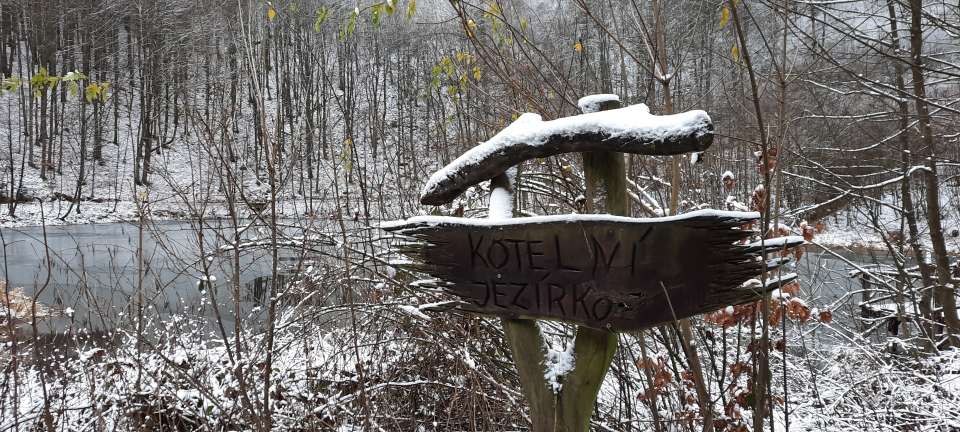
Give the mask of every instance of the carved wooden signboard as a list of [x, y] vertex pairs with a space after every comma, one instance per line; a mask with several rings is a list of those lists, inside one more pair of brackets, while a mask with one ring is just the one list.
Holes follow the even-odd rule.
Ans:
[[[584, 114], [545, 121], [537, 114], [525, 113], [490, 139], [475, 146], [433, 174], [421, 190], [420, 201], [426, 205], [445, 205], [476, 184], [490, 180], [488, 219], [435, 216], [421, 216], [381, 225], [400, 239], [394, 250], [412, 259], [403, 266], [432, 275], [444, 290], [460, 298], [458, 309], [503, 317], [504, 337], [511, 348], [524, 394], [529, 402], [532, 431], [588, 431], [600, 385], [615, 355], [618, 337], [611, 332], [641, 329], [761, 298], [767, 292], [797, 277], [793, 273], [769, 272], [764, 283], [756, 279], [767, 270], [775, 270], [788, 259], [763, 260], [766, 253], [803, 244], [803, 237], [788, 237], [747, 244], [746, 240], [757, 233], [744, 226], [759, 219], [760, 214], [703, 210], [678, 216], [644, 219], [597, 214], [513, 218], [513, 181], [510, 169], [525, 160], [575, 152], [582, 152], [586, 198], [591, 210], [630, 215], [623, 153], [650, 155], [673, 155], [706, 150], [714, 140], [711, 118], [701, 110], [657, 117], [644, 104], [619, 108], [619, 97], [605, 94], [582, 97], [577, 103]], [[562, 389], [548, 384], [542, 372], [548, 358], [540, 328], [532, 321], [538, 319], [560, 320], [578, 325], [572, 345], [575, 366], [562, 374]], [[702, 377], [697, 380], [698, 394], [704, 394]]]
[[[445, 217], [417, 217], [383, 227], [416, 240], [400, 247], [399, 251], [413, 259], [412, 266], [446, 282], [445, 290], [464, 299], [463, 309], [513, 318], [543, 318], [566, 321], [597, 328], [616, 330], [640, 329], [760, 298], [765, 289], [743, 284], [762, 273], [761, 249], [756, 245], [737, 244], [753, 232], [739, 228], [757, 217], [755, 213], [702, 211], [669, 218], [639, 219], [601, 215], [546, 216], [495, 221]], [[803, 242], [801, 237], [769, 247], [791, 247]], [[767, 264], [771, 270], [780, 263], [776, 261]], [[788, 275], [777, 282], [782, 283], [793, 276]]]
[[[414, 260], [407, 266], [439, 278], [445, 290], [463, 299], [460, 309], [512, 318], [540, 318], [560, 320], [600, 329], [619, 330], [640, 329], [760, 298], [764, 293], [795, 277], [792, 273], [767, 279], [765, 287], [753, 279], [783, 263], [779, 259], [764, 263], [763, 253], [803, 243], [802, 238], [792, 237], [758, 246], [741, 244], [755, 232], [740, 228], [760, 217], [757, 213], [701, 211], [674, 217], [641, 219], [603, 215], [573, 215], [494, 220], [423, 216], [387, 224], [383, 228], [411, 239], [396, 249]], [[526, 159], [572, 152], [621, 152], [650, 155], [671, 155], [704, 150], [712, 144], [713, 124], [705, 111], [694, 111], [664, 116], [653, 116], [644, 105], [637, 105], [599, 112], [582, 107], [586, 114], [546, 121], [534, 114], [525, 114], [487, 141], [476, 146], [431, 176], [421, 193], [421, 204], [438, 205], [448, 203], [468, 188], [488, 179], [503, 178], [508, 169]]]

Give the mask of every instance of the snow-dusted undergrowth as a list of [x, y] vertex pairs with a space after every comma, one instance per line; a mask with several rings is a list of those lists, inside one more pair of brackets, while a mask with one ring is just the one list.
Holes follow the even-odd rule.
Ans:
[[[495, 320], [439, 315], [429, 321], [408, 312], [405, 304], [388, 301], [374, 305], [288, 308], [281, 314], [277, 328], [270, 388], [272, 421], [275, 430], [515, 430], [524, 428], [523, 401]], [[182, 316], [148, 325], [141, 343], [132, 329], [117, 331], [114, 344], [82, 343], [66, 352], [54, 351], [38, 364], [29, 358], [32, 350], [21, 344], [25, 362], [7, 374], [0, 413], [0, 430], [27, 431], [51, 421], [56, 430], [84, 431], [149, 429], [156, 430], [254, 430], [252, 421], [263, 418], [264, 333], [245, 330], [238, 350], [233, 337], [221, 338], [201, 330], [205, 324]], [[820, 344], [814, 334], [838, 331], [825, 323], [795, 329], [791, 322], [786, 350], [773, 349], [771, 360], [777, 430], [783, 430], [786, 421], [794, 431], [955, 430], [960, 426], [960, 351], [950, 350], [929, 356], [887, 354], [885, 348], [898, 344], [893, 340], [873, 346], [864, 341], [856, 347]], [[686, 425], [700, 417], [695, 403], [678, 404], [693, 393], [688, 374], [667, 355], [666, 347], [648, 332], [645, 358], [641, 356], [637, 335], [621, 335], [621, 348], [602, 388], [594, 424], [601, 430], [621, 430], [628, 424], [652, 420], [646, 405], [635, 401], [649, 396], [644, 369], [656, 375], [654, 388], [663, 407], [660, 419]], [[718, 425], [750, 424], [749, 381], [740, 350], [748, 341], [749, 325], [739, 330], [706, 325], [696, 346], [708, 360]], [[552, 353], [543, 368], [553, 387], [562, 387], [564, 374], [576, 363], [571, 350], [562, 348], [570, 328], [548, 323], [543, 327]], [[787, 395], [783, 400], [783, 369], [787, 369]], [[625, 401], [634, 406], [624, 412]]]

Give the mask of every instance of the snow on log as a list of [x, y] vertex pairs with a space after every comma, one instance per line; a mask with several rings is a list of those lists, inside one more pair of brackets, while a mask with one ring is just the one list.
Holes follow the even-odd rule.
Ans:
[[593, 94], [580, 98], [577, 104], [582, 113], [592, 113], [620, 107], [620, 100], [618, 95], [614, 94]]
[[[708, 113], [698, 110], [663, 116], [651, 115], [646, 105], [639, 104], [617, 109], [589, 113], [547, 121], [536, 114], [526, 113], [490, 139], [474, 147], [432, 175], [421, 192], [421, 203], [425, 205], [440, 205], [450, 202], [469, 187], [497, 176], [511, 167], [529, 159], [546, 157], [569, 152], [606, 151], [651, 155], [673, 155], [704, 150], [711, 145], [713, 137], [713, 126]], [[593, 106], [607, 99], [586, 99], [585, 105]]]

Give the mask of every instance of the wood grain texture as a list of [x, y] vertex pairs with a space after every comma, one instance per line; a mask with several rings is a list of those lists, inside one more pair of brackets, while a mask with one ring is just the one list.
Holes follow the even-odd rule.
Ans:
[[[742, 217], [713, 214], [680, 219], [621, 221], [595, 221], [527, 223], [521, 218], [506, 224], [487, 226], [449, 221], [441, 224], [413, 223], [388, 227], [392, 231], [414, 239], [396, 249], [414, 260], [409, 266], [446, 281], [445, 290], [463, 299], [462, 309], [509, 318], [536, 318], [566, 321], [595, 328], [620, 331], [640, 329], [714, 310], [759, 299], [765, 289], [742, 288], [743, 282], [761, 275], [763, 250], [736, 244], [754, 232], [739, 228], [752, 220]], [[768, 269], [774, 269], [786, 261], [777, 259], [767, 263]]]

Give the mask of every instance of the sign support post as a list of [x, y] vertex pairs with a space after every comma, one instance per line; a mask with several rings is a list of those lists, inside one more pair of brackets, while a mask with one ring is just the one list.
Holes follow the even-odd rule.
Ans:
[[[555, 394], [544, 376], [545, 353], [543, 337], [535, 321], [503, 318], [502, 322], [505, 334], [512, 351], [525, 397], [530, 405], [530, 414], [534, 432], [560, 431], [569, 432], [589, 431], [589, 421], [593, 412], [598, 392], [617, 349], [618, 337], [614, 332], [577, 325], [574, 342], [574, 367], [562, 380], [562, 388]], [[606, 213], [619, 216], [630, 216], [626, 188], [626, 174], [623, 154], [618, 152], [594, 151], [582, 153], [586, 186], [587, 211], [591, 213]], [[492, 195], [497, 188], [511, 189], [506, 175], [500, 175], [491, 182]], [[603, 109], [620, 108], [618, 100], [604, 102]]]

